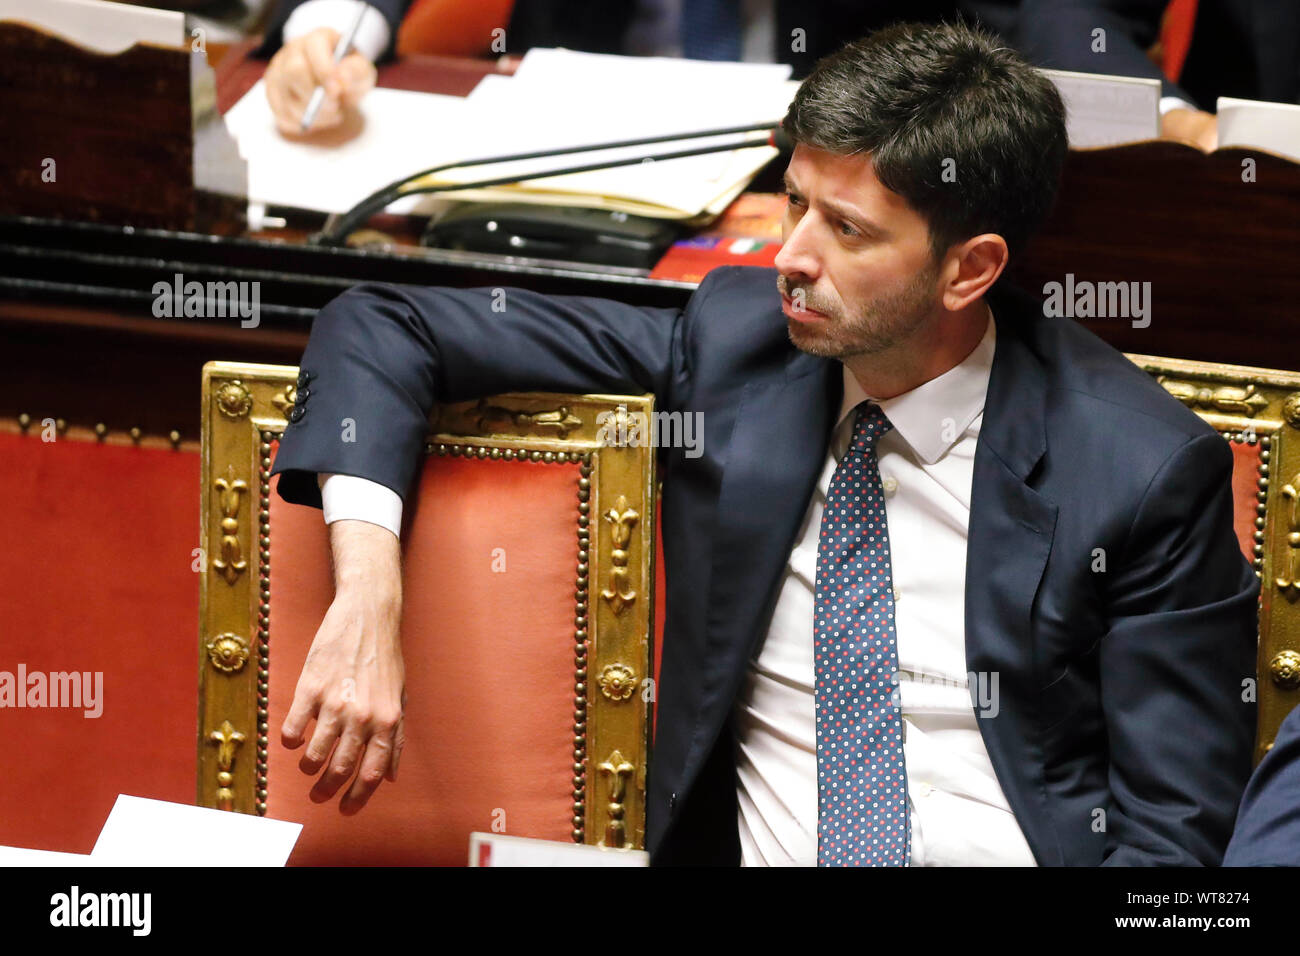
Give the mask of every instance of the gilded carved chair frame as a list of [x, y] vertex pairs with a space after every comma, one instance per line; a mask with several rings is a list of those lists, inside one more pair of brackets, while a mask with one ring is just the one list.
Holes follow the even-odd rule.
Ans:
[[1151, 374], [1172, 395], [1181, 401], [1230, 441], [1260, 445], [1260, 464], [1257, 479], [1252, 563], [1261, 583], [1257, 668], [1258, 722], [1254, 758], [1257, 763], [1271, 747], [1282, 720], [1300, 701], [1300, 373], [1130, 354], [1126, 357]]
[[[630, 428], [617, 428], [620, 416], [653, 413], [653, 396], [514, 393], [438, 407], [431, 416], [425, 454], [581, 464], [574, 511], [574, 745], [573, 840], [582, 843], [643, 849], [648, 739], [654, 696], [646, 682], [653, 658], [655, 451]], [[198, 805], [247, 813], [265, 814], [267, 791], [268, 713], [270, 583], [271, 579], [270, 478], [272, 442], [282, 434], [295, 401], [296, 367], [211, 361], [202, 370], [201, 539], [209, 559], [201, 576], [199, 654]]]

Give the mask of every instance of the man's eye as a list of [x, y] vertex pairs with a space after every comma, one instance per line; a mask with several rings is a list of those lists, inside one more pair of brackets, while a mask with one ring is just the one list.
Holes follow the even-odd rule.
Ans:
[[862, 235], [848, 223], [842, 221], [839, 225], [841, 234], [847, 238], [854, 238], [859, 237]]
[[789, 205], [802, 205], [801, 200], [798, 196], [793, 194], [787, 193], [787, 198]]

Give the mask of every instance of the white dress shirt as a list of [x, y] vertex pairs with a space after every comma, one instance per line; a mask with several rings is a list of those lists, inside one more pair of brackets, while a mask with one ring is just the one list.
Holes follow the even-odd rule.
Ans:
[[1192, 104], [1176, 96], [1160, 96], [1158, 107], [1159, 112], [1162, 117], [1171, 110], [1176, 109], [1183, 109], [1195, 111], [1199, 109]]
[[323, 516], [327, 525], [341, 519], [362, 520], [386, 528], [400, 539], [403, 504], [402, 498], [394, 491], [383, 485], [363, 478], [348, 475], [321, 473], [318, 477], [318, 485], [321, 491]]
[[[967, 680], [964, 616], [966, 545], [974, 458], [995, 346], [995, 326], [991, 314], [984, 337], [967, 358], [949, 371], [901, 395], [877, 402], [893, 425], [876, 443], [891, 550], [905, 759], [912, 840], [910, 865], [1035, 865], [1034, 858], [997, 779], [979, 731]], [[766, 638], [750, 665], [736, 703], [738, 819], [743, 865], [816, 865], [818, 806], [814, 687], [814, 601], [819, 530], [831, 477], [851, 438], [854, 408], [868, 396], [845, 366], [843, 400], [825, 463], [787, 566]]]

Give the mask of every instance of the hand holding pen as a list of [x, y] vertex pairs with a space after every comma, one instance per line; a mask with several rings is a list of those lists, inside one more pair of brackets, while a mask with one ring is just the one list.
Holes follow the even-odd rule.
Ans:
[[286, 42], [271, 60], [265, 75], [267, 97], [278, 127], [282, 133], [297, 136], [307, 132], [316, 133], [340, 126], [349, 107], [353, 109], [375, 84], [375, 66], [360, 52], [349, 52], [367, 6], [358, 2], [358, 14], [348, 33], [342, 34], [331, 28], [322, 27]]

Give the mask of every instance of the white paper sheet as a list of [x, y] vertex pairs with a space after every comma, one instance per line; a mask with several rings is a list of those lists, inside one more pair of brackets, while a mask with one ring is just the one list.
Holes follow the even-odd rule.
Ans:
[[1300, 105], [1248, 100], [1221, 96], [1217, 101], [1218, 133], [1218, 148], [1235, 147], [1256, 148], [1300, 161]]
[[83, 867], [100, 865], [88, 855], [12, 847], [0, 846], [0, 867]]
[[1102, 147], [1156, 139], [1159, 134], [1159, 104], [1161, 89], [1159, 80], [1137, 77], [1126, 77], [1053, 70], [1040, 70], [1056, 85], [1066, 108], [1066, 123], [1070, 148]]
[[125, 795], [119, 795], [91, 853], [93, 864], [108, 866], [284, 866], [302, 830], [302, 825], [248, 814], [229, 812]]
[[649, 854], [643, 850], [617, 849], [559, 841], [525, 838], [491, 833], [475, 832], [470, 835], [469, 866], [516, 867], [586, 867], [591, 866], [644, 867], [649, 866]]
[[277, 131], [263, 84], [260, 80], [226, 115], [226, 123], [249, 166], [249, 197], [251, 201], [342, 213], [373, 192], [412, 173], [463, 157], [460, 139], [470, 118], [464, 98], [375, 88], [362, 103], [363, 126], [358, 136], [343, 142], [331, 140], [290, 140]]

